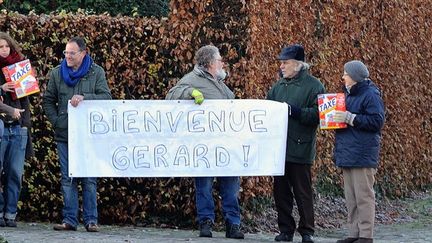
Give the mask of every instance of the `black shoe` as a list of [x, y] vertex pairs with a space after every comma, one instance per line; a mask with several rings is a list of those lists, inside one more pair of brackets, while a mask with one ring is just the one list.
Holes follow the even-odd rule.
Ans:
[[293, 240], [293, 234], [290, 234], [282, 232], [280, 234], [275, 237], [275, 241], [279, 241], [292, 242]]
[[239, 239], [244, 239], [244, 235], [240, 230], [240, 226], [236, 224], [231, 224], [227, 223], [226, 226], [226, 238]]
[[3, 217], [1, 217], [0, 220], [0, 227], [5, 227], [6, 225], [6, 223]]
[[342, 240], [337, 240], [337, 242], [335, 243], [352, 243], [356, 241], [357, 240], [359, 239], [357, 238], [351, 237], [347, 237], [349, 238], [346, 238]]
[[302, 243], [314, 243], [313, 238], [311, 235], [305, 234], [306, 235], [302, 235]]
[[6, 226], [9, 227], [17, 227], [17, 223], [16, 223], [15, 219], [6, 219], [5, 222]]
[[206, 237], [211, 238], [212, 236], [212, 230], [213, 222], [209, 219], [206, 220], [200, 223], [200, 232], [199, 237]]

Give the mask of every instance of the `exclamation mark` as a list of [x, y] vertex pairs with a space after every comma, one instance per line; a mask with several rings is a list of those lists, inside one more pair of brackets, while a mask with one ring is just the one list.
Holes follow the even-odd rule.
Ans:
[[250, 148], [250, 145], [243, 145], [244, 159], [244, 167], [248, 167], [248, 160]]

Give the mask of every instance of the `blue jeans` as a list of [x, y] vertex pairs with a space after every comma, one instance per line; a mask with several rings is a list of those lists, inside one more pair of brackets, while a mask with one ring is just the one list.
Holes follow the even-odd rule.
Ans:
[[0, 177], [3, 183], [3, 191], [0, 195], [0, 217], [4, 217], [7, 219], [15, 219], [17, 212], [17, 205], [21, 189], [22, 177], [24, 170], [24, 164], [26, 147], [28, 135], [27, 128], [19, 125], [9, 127], [5, 128], [0, 145], [0, 164], [2, 165], [3, 173]]
[[80, 181], [82, 185], [83, 197], [83, 217], [84, 225], [87, 225], [91, 223], [97, 224], [98, 213], [97, 210], [97, 205], [96, 178], [72, 178], [68, 176], [68, 144], [64, 142], [57, 142], [57, 148], [59, 153], [61, 174], [62, 175], [61, 184], [64, 204], [63, 213], [63, 223], [67, 223], [75, 227], [78, 225], [78, 212], [79, 208], [78, 191], [78, 181]]
[[[238, 195], [240, 186], [240, 177], [217, 177], [219, 185], [219, 191], [222, 198], [222, 205], [223, 215], [226, 223], [240, 225], [240, 211], [238, 199]], [[210, 218], [213, 223], [215, 219], [214, 205], [214, 201], [212, 193], [213, 189], [213, 185], [214, 177], [195, 177], [196, 199], [196, 204], [199, 224]]]
[[4, 129], [5, 129], [3, 120], [0, 119], [0, 140], [2, 138], [4, 133]]

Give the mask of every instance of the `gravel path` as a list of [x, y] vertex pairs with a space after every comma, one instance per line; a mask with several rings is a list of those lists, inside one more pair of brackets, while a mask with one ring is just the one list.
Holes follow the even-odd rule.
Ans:
[[[78, 228], [77, 232], [60, 232], [52, 230], [52, 224], [38, 223], [19, 223], [17, 228], [0, 228], [0, 236], [11, 243], [18, 242], [29, 242], [33, 243], [44, 242], [60, 242], [64, 243], [73, 242], [99, 242], [103, 243], [120, 242], [162, 242], [166, 243], [175, 242], [207, 242], [211, 243], [238, 242], [250, 243], [255, 242], [274, 242], [274, 238], [275, 234], [266, 233], [246, 234], [245, 240], [232, 240], [224, 238], [224, 232], [214, 232], [214, 238], [206, 239], [197, 237], [199, 231], [183, 230], [165, 229], [138, 227], [101, 226], [101, 231], [97, 233], [87, 233], [83, 227]], [[389, 242], [416, 242], [420, 243], [427, 242], [432, 242], [432, 225], [403, 224], [401, 225], [396, 225], [378, 226], [375, 233], [376, 237], [374, 242], [380, 243]], [[318, 231], [314, 242], [334, 242], [338, 239], [344, 237], [344, 229], [329, 231]], [[301, 242], [300, 236], [296, 235], [294, 242]]]

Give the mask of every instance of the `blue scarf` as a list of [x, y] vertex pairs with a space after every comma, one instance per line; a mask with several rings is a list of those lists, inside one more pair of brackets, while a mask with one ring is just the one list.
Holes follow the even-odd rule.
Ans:
[[60, 68], [61, 76], [66, 84], [70, 87], [73, 87], [79, 82], [80, 78], [84, 77], [88, 72], [93, 62], [92, 58], [91, 58], [87, 53], [83, 59], [83, 61], [78, 70], [74, 71], [73, 70], [72, 68], [67, 66], [66, 58], [65, 60], [64, 58], [62, 62]]

